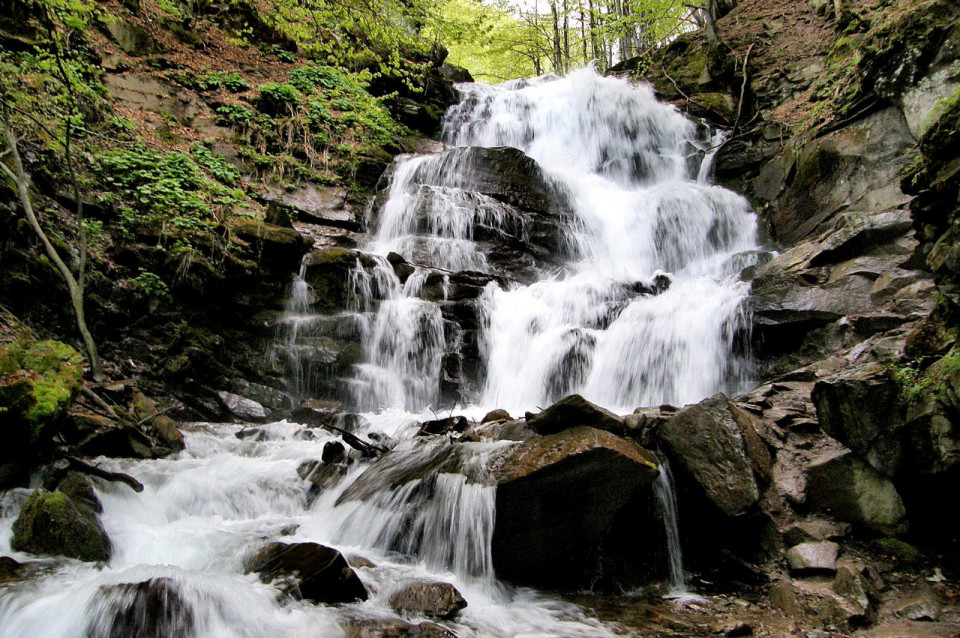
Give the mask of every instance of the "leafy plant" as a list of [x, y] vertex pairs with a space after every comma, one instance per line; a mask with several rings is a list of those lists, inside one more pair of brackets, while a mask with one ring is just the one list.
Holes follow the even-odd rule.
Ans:
[[265, 112], [276, 115], [287, 112], [292, 113], [296, 107], [298, 107], [302, 99], [302, 94], [296, 87], [291, 84], [274, 83], [273, 82], [260, 85], [259, 89], [260, 95], [258, 103], [260, 109]]
[[219, 117], [217, 122], [223, 124], [235, 127], [240, 127], [244, 126], [250, 121], [254, 114], [251, 110], [241, 105], [231, 104], [219, 107], [216, 111]]
[[169, 297], [169, 288], [162, 278], [157, 275], [142, 268], [139, 268], [139, 273], [136, 277], [129, 279], [129, 283], [138, 291], [147, 296], [162, 299]]

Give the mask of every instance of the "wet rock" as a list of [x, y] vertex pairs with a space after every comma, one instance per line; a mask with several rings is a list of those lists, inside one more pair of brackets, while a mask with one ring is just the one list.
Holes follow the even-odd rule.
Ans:
[[527, 421], [528, 427], [538, 434], [545, 435], [554, 434], [568, 428], [584, 426], [619, 434], [623, 434], [625, 430], [624, 422], [620, 417], [609, 411], [586, 400], [581, 395], [573, 394], [558, 401]]
[[290, 419], [294, 422], [317, 427], [321, 427], [334, 422], [337, 416], [342, 411], [342, 405], [339, 401], [334, 401], [315, 399], [307, 399], [300, 404], [291, 414]]
[[791, 571], [800, 574], [834, 573], [836, 569], [836, 561], [839, 550], [839, 545], [829, 541], [803, 543], [790, 548], [787, 552], [786, 557]]
[[273, 411], [281, 410], [290, 408], [293, 400], [293, 398], [287, 393], [265, 385], [249, 381], [245, 379], [233, 379], [230, 383], [230, 389], [234, 393], [258, 403], [268, 410]]
[[745, 513], [756, 504], [759, 498], [759, 489], [755, 475], [770, 477], [772, 470], [772, 461], [752, 422], [752, 418], [722, 395], [718, 394], [695, 405], [687, 406], [660, 427], [659, 437], [667, 447], [670, 454], [696, 482], [710, 500], [727, 516], [738, 516]]
[[280, 209], [291, 219], [304, 223], [335, 227], [357, 232], [362, 231], [362, 224], [355, 211], [347, 205], [345, 192], [342, 188], [318, 186], [309, 182], [302, 182], [289, 191], [286, 187], [268, 187], [264, 199], [272, 209]]
[[896, 535], [905, 532], [908, 524], [902, 499], [891, 481], [872, 467], [857, 458], [848, 450], [829, 452], [813, 460], [807, 467], [807, 504], [816, 509], [829, 512], [838, 519], [882, 533]]
[[454, 433], [464, 433], [470, 425], [470, 421], [465, 416], [454, 416], [441, 419], [423, 422], [416, 436], [436, 435]]
[[0, 559], [0, 585], [20, 580], [23, 570], [23, 565], [9, 556], [2, 556]]
[[296, 230], [266, 223], [251, 217], [238, 216], [231, 219], [231, 228], [238, 238], [254, 247], [254, 251], [259, 257], [260, 264], [265, 268], [279, 272], [291, 272], [299, 265], [302, 255], [309, 249], [309, 244]]
[[345, 463], [347, 460], [347, 453], [344, 444], [338, 441], [328, 441], [324, 446], [322, 451], [321, 458], [324, 463]]
[[657, 475], [657, 463], [653, 454], [630, 441], [601, 430], [581, 426], [550, 435], [535, 438], [516, 447], [496, 471], [496, 521], [492, 541], [492, 557], [497, 576], [514, 583], [564, 588], [586, 585], [586, 573], [618, 513], [631, 502], [635, 494], [647, 487]]
[[102, 505], [95, 492], [90, 480], [85, 475], [72, 471], [67, 473], [63, 479], [55, 487], [56, 490], [64, 494], [79, 504], [84, 505], [94, 512], [100, 514], [103, 510]]
[[31, 494], [13, 525], [13, 537], [10, 544], [14, 550], [38, 554], [48, 554], [64, 556], [90, 562], [108, 561], [112, 553], [111, 543], [95, 512], [60, 492], [49, 492], [40, 488]]
[[898, 430], [903, 421], [899, 406], [899, 386], [890, 376], [885, 367], [879, 364], [869, 364], [821, 379], [815, 384], [811, 397], [817, 409], [817, 415], [823, 431], [847, 446], [880, 472], [892, 478], [899, 469], [902, 456]]
[[528, 427], [528, 422], [525, 420], [514, 420], [503, 423], [496, 435], [496, 440], [504, 440], [524, 442], [537, 438], [539, 435]]
[[185, 600], [174, 581], [169, 578], [160, 577], [137, 583], [127, 583], [99, 587], [98, 599], [102, 601], [96, 608], [96, 614], [89, 624], [85, 635], [89, 638], [127, 638], [131, 636], [156, 637], [193, 635], [195, 629], [195, 613], [190, 603]]
[[338, 551], [315, 543], [302, 543], [288, 544], [275, 542], [269, 544], [262, 549], [245, 564], [246, 572], [258, 572], [262, 582], [280, 581], [280, 588], [285, 594], [319, 603], [343, 603], [367, 599], [368, 594], [363, 584]]
[[898, 108], [887, 108], [866, 117], [856, 123], [808, 142], [794, 153], [787, 151], [789, 170], [779, 172], [779, 180], [772, 180], [766, 193], [779, 193], [772, 201], [771, 222], [776, 240], [789, 244], [806, 236], [840, 210], [863, 211], [879, 211], [896, 209], [909, 199], [900, 191], [898, 174], [912, 159], [914, 141]]
[[456, 588], [452, 584], [441, 582], [425, 582], [410, 584], [389, 596], [389, 606], [399, 613], [449, 620], [453, 618], [463, 609], [467, 606], [467, 602]]
[[502, 409], [494, 409], [489, 412], [481, 419], [480, 423], [510, 421], [512, 418], [506, 410]]
[[245, 421], [261, 422], [266, 421], [267, 416], [266, 411], [262, 405], [254, 401], [226, 391], [218, 391], [217, 396], [224, 408], [235, 417]]
[[397, 619], [354, 619], [346, 622], [342, 627], [346, 638], [456, 638], [456, 634], [439, 625], [429, 622], [413, 624]]

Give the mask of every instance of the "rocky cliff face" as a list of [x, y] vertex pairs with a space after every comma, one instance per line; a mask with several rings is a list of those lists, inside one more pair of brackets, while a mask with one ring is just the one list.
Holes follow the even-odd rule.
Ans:
[[[655, 63], [646, 77], [662, 96], [694, 115], [733, 129], [717, 155], [716, 179], [748, 196], [761, 216], [773, 254], [766, 262], [741, 274], [753, 283], [754, 343], [760, 387], [737, 400], [737, 405], [749, 414], [772, 459], [771, 471], [760, 480], [756, 524], [747, 528], [711, 523], [709, 538], [716, 538], [716, 529], [748, 529], [757, 560], [776, 556], [802, 540], [824, 542], [835, 535], [796, 533], [797, 526], [820, 525], [820, 517], [852, 524], [856, 533], [841, 543], [847, 556], [862, 538], [894, 536], [926, 547], [936, 565], [954, 565], [960, 528], [943, 520], [943, 495], [957, 490], [956, 339], [955, 221], [957, 217], [957, 103], [960, 87], [960, 24], [955, 3], [934, 0], [875, 3], [743, 0], [719, 22], [721, 49], [711, 52], [698, 33], [680, 36]], [[840, 575], [828, 593], [798, 579], [803, 569], [794, 550], [788, 570], [771, 600], [791, 613], [844, 605], [835, 600]], [[712, 485], [690, 459], [671, 444], [666, 450], [679, 461], [681, 489], [709, 502]], [[848, 625], [876, 620], [872, 611], [858, 621], [850, 610], [834, 615]], [[669, 443], [678, 426], [668, 420], [662, 435]], [[717, 520], [708, 509], [691, 514], [699, 520]]]

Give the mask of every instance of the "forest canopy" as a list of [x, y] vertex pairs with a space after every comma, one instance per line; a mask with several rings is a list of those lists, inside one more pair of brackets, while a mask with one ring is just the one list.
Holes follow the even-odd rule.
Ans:
[[552, 72], [560, 74], [591, 63], [603, 70], [621, 61], [636, 57], [644, 58], [679, 33], [704, 26], [706, 2], [686, 0], [441, 0], [423, 35], [434, 38], [450, 49], [450, 62], [469, 69], [479, 81], [495, 82]]

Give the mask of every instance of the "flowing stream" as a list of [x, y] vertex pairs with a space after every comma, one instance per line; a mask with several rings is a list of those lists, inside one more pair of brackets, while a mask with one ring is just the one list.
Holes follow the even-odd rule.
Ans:
[[[335, 326], [362, 341], [362, 360], [344, 386], [344, 398], [364, 413], [354, 433], [392, 442], [394, 465], [413, 468], [446, 448], [414, 437], [420, 420], [434, 419], [449, 358], [472, 344], [476, 372], [460, 395], [473, 400], [456, 412], [477, 418], [494, 407], [519, 415], [574, 392], [622, 414], [641, 406], [690, 403], [719, 391], [735, 392], [749, 380], [749, 361], [739, 346], [750, 324], [744, 304], [750, 287], [739, 279], [740, 270], [754, 262], [757, 246], [755, 218], [742, 198], [708, 182], [713, 139], [672, 108], [656, 102], [650, 89], [582, 70], [561, 79], [548, 77], [496, 86], [463, 85], [463, 99], [444, 119], [445, 153], [407, 157], [395, 167], [386, 197], [369, 210], [371, 264], [359, 264], [350, 279], [358, 306], [331, 318], [311, 314], [309, 287], [299, 277], [290, 297], [286, 343], [298, 399], [316, 393], [315, 371], [299, 359], [305, 333]], [[159, 635], [234, 636], [339, 636], [349, 619], [397, 618], [386, 602], [399, 585], [417, 579], [451, 581], [470, 603], [455, 620], [441, 623], [458, 636], [603, 636], [615, 633], [572, 606], [532, 590], [507, 587], [496, 579], [489, 550], [496, 514], [487, 461], [510, 442], [458, 443], [460, 474], [441, 474], [425, 489], [423, 480], [393, 486], [361, 460], [345, 467], [342, 481], [316, 495], [297, 473], [302, 463], [318, 460], [333, 434], [281, 422], [253, 428], [220, 424], [185, 424], [186, 450], [171, 458], [149, 461], [98, 459], [97, 464], [134, 475], [146, 485], [141, 495], [115, 484], [95, 484], [104, 508], [102, 519], [115, 550], [106, 566], [43, 558], [43, 576], [0, 590], [0, 628], [6, 637], [117, 636], [114, 618], [125, 603], [117, 584], [165, 578], [189, 610], [188, 619]], [[517, 281], [489, 280], [475, 301], [478, 323], [472, 330], [446, 318], [440, 308], [455, 289], [456, 273], [496, 274], [484, 237], [508, 235], [522, 241], [536, 241], [537, 220], [496, 198], [466, 189], [478, 178], [462, 147], [508, 147], [521, 150], [540, 165], [563, 231], [547, 260], [531, 265]], [[278, 600], [276, 590], [243, 573], [243, 561], [266, 542], [320, 542], [365, 560], [356, 571], [372, 594], [368, 601], [334, 607]], [[25, 562], [37, 558], [10, 550], [11, 524], [30, 490], [14, 490], [0, 495], [0, 553]], [[397, 252], [414, 266], [402, 280], [386, 257]], [[684, 587], [677, 544], [670, 567], [672, 589]], [[669, 483], [661, 482], [663, 508], [673, 510]]]

